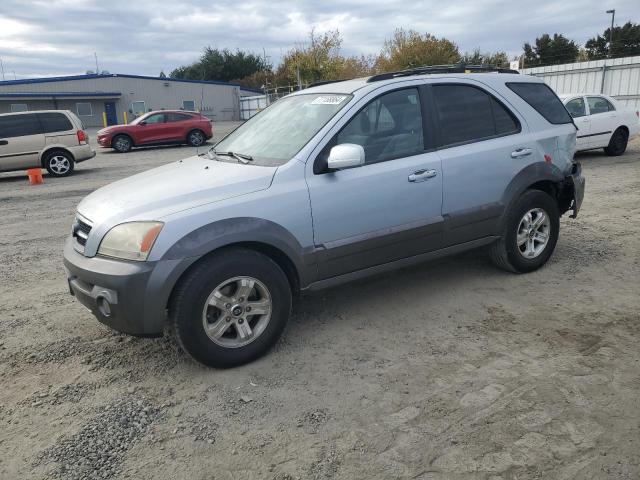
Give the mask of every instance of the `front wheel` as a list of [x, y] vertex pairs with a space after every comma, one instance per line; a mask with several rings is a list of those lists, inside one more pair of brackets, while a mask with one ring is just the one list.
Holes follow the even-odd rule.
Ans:
[[112, 148], [119, 153], [125, 153], [131, 150], [133, 143], [130, 137], [126, 135], [118, 135], [113, 138], [112, 143]]
[[198, 264], [181, 280], [172, 297], [169, 310], [174, 332], [180, 345], [196, 360], [210, 367], [227, 368], [247, 363], [263, 355], [279, 338], [290, 316], [292, 296], [288, 279], [282, 270], [272, 259], [252, 250], [234, 248], [215, 253]]
[[503, 269], [518, 273], [524, 273], [533, 271], [543, 266], [548, 260], [554, 251], [559, 235], [559, 213], [556, 201], [546, 193], [538, 190], [528, 190], [509, 208], [505, 221], [505, 229], [500, 240], [493, 244], [491, 250], [491, 258], [496, 265]]

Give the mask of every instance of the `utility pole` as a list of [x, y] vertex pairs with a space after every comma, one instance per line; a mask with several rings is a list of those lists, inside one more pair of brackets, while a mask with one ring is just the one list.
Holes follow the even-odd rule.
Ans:
[[264, 47], [263, 47], [264, 75], [264, 89], [266, 100], [266, 105], [269, 106], [269, 96], [267, 88], [268, 88], [267, 75], [267, 60], [266, 51]]
[[97, 53], [95, 52], [94, 51], [94, 55], [96, 66], [96, 74], [100, 74], [99, 66], [98, 61]]
[[613, 36], [614, 23], [615, 13], [615, 9], [611, 9], [613, 10], [607, 10], [606, 13], [612, 15], [611, 22], [610, 35], [609, 42], [608, 55], [610, 59], [611, 57], [611, 52]]
[[5, 78], [4, 69], [2, 59], [0, 59], [0, 68], [2, 75], [2, 79], [4, 82]]

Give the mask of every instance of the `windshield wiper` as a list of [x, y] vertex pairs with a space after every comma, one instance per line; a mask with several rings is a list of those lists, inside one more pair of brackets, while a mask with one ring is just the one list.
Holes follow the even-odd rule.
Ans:
[[246, 164], [254, 160], [252, 156], [238, 153], [229, 151], [225, 152], [219, 152], [214, 150], [211, 152], [215, 155], [222, 156], [228, 156], [234, 158], [240, 163]]

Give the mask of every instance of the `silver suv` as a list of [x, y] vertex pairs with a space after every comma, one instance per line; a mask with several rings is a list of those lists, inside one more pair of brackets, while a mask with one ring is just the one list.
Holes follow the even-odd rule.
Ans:
[[58, 177], [68, 176], [73, 172], [75, 164], [94, 157], [96, 153], [90, 146], [88, 137], [79, 118], [69, 110], [47, 110], [4, 114], [0, 114], [0, 171], [14, 171], [40, 167], [46, 168], [50, 175]]
[[135, 335], [159, 335], [168, 323], [187, 353], [208, 366], [227, 367], [249, 362], [264, 353], [279, 337], [290, 315], [293, 295], [336, 285], [376, 273], [483, 246], [489, 246], [496, 265], [512, 272], [530, 272], [542, 266], [550, 257], [558, 240], [560, 215], [571, 210], [576, 217], [585, 191], [580, 165], [573, 162], [576, 132], [572, 119], [554, 92], [539, 79], [511, 73], [465, 73], [483, 69], [456, 66], [418, 69], [316, 86], [282, 98], [238, 128], [207, 152], [102, 187], [82, 201], [63, 255], [71, 292], [104, 323], [117, 330]]

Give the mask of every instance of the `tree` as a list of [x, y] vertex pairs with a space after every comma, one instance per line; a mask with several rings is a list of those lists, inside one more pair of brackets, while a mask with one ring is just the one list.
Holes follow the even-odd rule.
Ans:
[[303, 85], [325, 80], [336, 80], [347, 79], [371, 74], [374, 61], [373, 57], [345, 57], [341, 53], [342, 38], [338, 30], [330, 31], [320, 34], [312, 30], [309, 35], [309, 42], [295, 47], [285, 54], [282, 62], [274, 74], [273, 82], [279, 85], [296, 85], [298, 81], [298, 74]]
[[166, 73], [165, 75], [164, 71], [161, 70], [160, 75], [159, 73], [159, 78], [166, 78]]
[[386, 40], [381, 53], [376, 62], [376, 70], [380, 72], [388, 72], [429, 65], [450, 64], [459, 62], [460, 55], [456, 44], [444, 38], [439, 39], [433, 35], [427, 33], [423, 35], [414, 30], [406, 30], [400, 28], [395, 31], [393, 38]]
[[501, 51], [493, 53], [487, 52], [482, 52], [478, 47], [472, 52], [467, 52], [462, 55], [461, 62], [470, 65], [488, 65], [500, 67], [509, 67], [509, 62], [506, 52]]
[[271, 69], [271, 65], [267, 64], [260, 56], [238, 50], [234, 53], [227, 49], [220, 50], [216, 48], [206, 47], [199, 61], [187, 66], [182, 66], [175, 69], [170, 73], [170, 78], [175, 78], [197, 80], [210, 80], [229, 81], [233, 79], [244, 78], [257, 72]]
[[577, 44], [573, 41], [568, 39], [561, 34], [554, 34], [552, 38], [549, 34], [545, 34], [535, 39], [535, 46], [532, 47], [528, 42], [524, 44], [523, 48], [525, 57], [524, 58], [525, 67], [539, 66], [546, 65], [568, 63], [574, 62], [578, 56], [579, 48]]
[[612, 43], [610, 46], [609, 41], [611, 32], [611, 28], [607, 28], [602, 34], [588, 40], [585, 45], [586, 52], [589, 60], [595, 60], [605, 58], [609, 56], [616, 57], [640, 55], [640, 24], [636, 24], [628, 22], [621, 27], [614, 27]]

